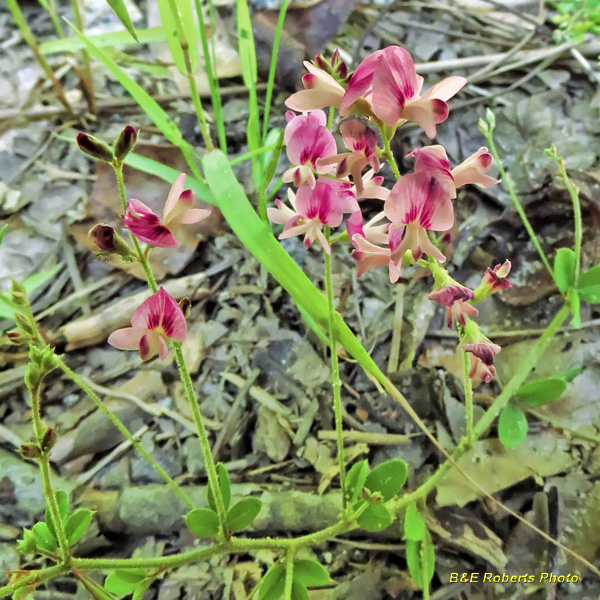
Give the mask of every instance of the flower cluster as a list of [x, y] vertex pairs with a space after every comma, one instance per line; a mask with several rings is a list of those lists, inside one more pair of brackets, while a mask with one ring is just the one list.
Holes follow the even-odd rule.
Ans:
[[[92, 227], [89, 234], [97, 249], [97, 253], [100, 257], [115, 255], [125, 261], [146, 260], [149, 252], [153, 247], [179, 247], [178, 231], [184, 225], [197, 223], [210, 216], [211, 210], [195, 208], [196, 196], [192, 189], [186, 189], [186, 175], [182, 172], [175, 180], [170, 190], [163, 209], [162, 219], [144, 203], [137, 199], [126, 200], [123, 192], [123, 202], [124, 214], [122, 218], [123, 227], [128, 230], [134, 243], [133, 249], [109, 224], [98, 224]], [[142, 359], [147, 360], [157, 355], [163, 360], [169, 354], [169, 340], [180, 342], [185, 340], [187, 335], [186, 318], [181, 306], [189, 305], [188, 299], [181, 300], [181, 305], [161, 287], [137, 308], [131, 318], [131, 327], [116, 330], [108, 337], [108, 343], [117, 348], [127, 350], [138, 350]], [[122, 161], [133, 148], [137, 139], [137, 129], [127, 125], [114, 144], [113, 148], [85, 133], [78, 134], [77, 142], [81, 150], [95, 158], [111, 164], [117, 171], [122, 167]], [[141, 250], [139, 242], [147, 243], [145, 250]]]
[[[288, 203], [276, 199], [276, 206], [268, 209], [270, 221], [284, 226], [279, 239], [302, 235], [306, 248], [318, 240], [326, 252], [330, 253], [329, 230], [345, 223], [359, 275], [372, 268], [386, 265], [391, 283], [398, 282], [404, 266], [418, 262], [432, 271], [436, 285], [429, 297], [446, 307], [448, 326], [456, 320], [464, 350], [471, 353], [473, 363], [472, 376], [478, 375], [487, 382], [494, 376], [493, 357], [501, 349], [486, 338], [474, 335], [475, 324], [471, 319], [479, 313], [473, 305], [496, 291], [510, 286], [506, 278], [511, 263], [488, 270], [478, 290], [472, 290], [451, 279], [441, 264], [446, 261], [442, 246], [434, 234], [448, 232], [454, 226], [454, 203], [459, 188], [469, 183], [486, 189], [499, 181], [486, 174], [492, 165], [492, 157], [485, 146], [453, 168], [442, 145], [432, 145], [415, 149], [405, 157], [414, 160], [414, 171], [400, 177], [389, 145], [398, 127], [411, 120], [421, 127], [429, 139], [435, 139], [438, 125], [448, 118], [448, 102], [467, 83], [464, 77], [450, 76], [423, 92], [423, 78], [417, 74], [412, 57], [403, 47], [391, 46], [373, 53], [363, 60], [351, 74], [337, 51], [330, 60], [318, 56], [313, 63], [304, 62], [308, 72], [302, 79], [304, 89], [292, 94], [285, 103], [289, 109], [284, 138], [291, 167], [284, 173], [283, 181], [294, 186], [287, 191]], [[324, 108], [337, 109], [342, 119], [339, 129], [345, 149], [339, 153]], [[367, 198], [382, 201], [381, 209], [370, 220], [364, 219], [359, 200]], [[380, 171], [384, 160], [389, 161], [397, 178], [391, 188], [385, 187]], [[470, 338], [465, 332], [469, 324]]]

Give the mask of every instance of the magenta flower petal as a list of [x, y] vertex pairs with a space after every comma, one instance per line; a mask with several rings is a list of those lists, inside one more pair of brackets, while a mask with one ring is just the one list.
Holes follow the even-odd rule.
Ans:
[[147, 332], [144, 328], [129, 327], [125, 328], [119, 329], [111, 333], [107, 341], [111, 345], [116, 348], [124, 350], [134, 350], [138, 348], [139, 342], [142, 336], [144, 336]]
[[158, 291], [140, 305], [133, 315], [131, 321], [134, 328], [152, 330], [157, 330], [168, 338], [178, 341], [182, 341], [186, 339], [187, 331], [187, 326], [185, 317], [177, 301], [169, 295], [162, 286]]
[[157, 247], [175, 247], [180, 244], [174, 237], [168, 227], [163, 224], [160, 219], [149, 207], [139, 200], [133, 199], [128, 201], [123, 221], [124, 226], [136, 237], [142, 241]]

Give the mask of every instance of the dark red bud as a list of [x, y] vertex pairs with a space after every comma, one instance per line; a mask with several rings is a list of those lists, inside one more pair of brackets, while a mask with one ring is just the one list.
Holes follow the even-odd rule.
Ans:
[[114, 156], [113, 152], [107, 144], [86, 133], [80, 132], [77, 136], [77, 143], [80, 149], [85, 153], [94, 158], [105, 162], [110, 163], [114, 160]]
[[94, 242], [99, 249], [108, 252], [112, 252], [115, 250], [114, 237], [115, 232], [112, 226], [101, 224], [96, 224], [90, 231], [89, 235], [93, 238]]
[[44, 453], [48, 453], [53, 448], [57, 441], [57, 437], [55, 429], [51, 427], [48, 427], [42, 439], [41, 448]]
[[134, 147], [137, 139], [137, 132], [136, 128], [130, 125], [127, 125], [116, 140], [114, 152], [117, 160], [122, 161]]
[[190, 314], [191, 308], [191, 302], [189, 298], [185, 297], [179, 301], [179, 305], [185, 317], [188, 318]]
[[20, 451], [21, 455], [25, 458], [31, 459], [40, 458], [41, 454], [40, 448], [34, 443], [25, 443], [20, 445]]

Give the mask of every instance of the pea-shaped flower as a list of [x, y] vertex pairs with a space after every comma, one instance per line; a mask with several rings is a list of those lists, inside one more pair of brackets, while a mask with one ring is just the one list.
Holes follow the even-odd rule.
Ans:
[[210, 215], [210, 210], [194, 208], [196, 197], [194, 192], [190, 189], [184, 190], [186, 174], [182, 173], [177, 178], [171, 188], [164, 207], [162, 220], [144, 203], [136, 199], [129, 200], [123, 220], [123, 224], [136, 238], [153, 246], [160, 247], [178, 247], [179, 243], [173, 234], [180, 225], [197, 223]]
[[117, 348], [125, 350], [139, 350], [142, 359], [147, 360], [157, 354], [162, 360], [168, 355], [169, 351], [167, 340], [184, 341], [187, 335], [187, 326], [184, 314], [176, 300], [168, 294], [162, 286], [158, 291], [140, 305], [133, 314], [131, 318], [131, 327], [116, 330], [108, 337], [108, 343]]

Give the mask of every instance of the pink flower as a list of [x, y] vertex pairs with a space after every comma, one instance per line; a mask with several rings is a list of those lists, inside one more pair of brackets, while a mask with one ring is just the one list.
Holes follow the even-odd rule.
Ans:
[[368, 103], [374, 116], [390, 127], [395, 127], [407, 121], [413, 121], [423, 128], [429, 138], [433, 139], [436, 134], [436, 125], [444, 121], [448, 115], [447, 101], [457, 93], [466, 83], [466, 78], [458, 76], [449, 77], [434, 85], [422, 97], [420, 94], [424, 81], [422, 77], [417, 75], [412, 57], [406, 50], [398, 46], [391, 46], [381, 50], [374, 52], [360, 63], [350, 80], [340, 106], [341, 116], [348, 116], [358, 107], [353, 105], [361, 98]]
[[363, 193], [362, 174], [363, 167], [370, 165], [375, 173], [380, 170], [380, 165], [376, 150], [378, 142], [378, 134], [357, 120], [346, 120], [341, 124], [340, 129], [344, 143], [350, 152], [335, 155], [328, 158], [322, 158], [317, 161], [318, 166], [337, 164], [336, 176], [341, 177], [352, 175], [353, 181], [359, 194]]
[[[300, 187], [303, 183], [308, 182], [313, 189], [316, 181], [314, 173], [319, 159], [326, 158], [336, 154], [337, 150], [335, 139], [326, 126], [327, 119], [325, 113], [319, 109], [310, 113], [301, 115], [294, 115], [291, 111], [287, 113], [288, 123], [285, 130], [284, 137], [288, 157], [293, 166], [284, 173], [283, 181], [287, 183], [293, 182], [296, 187]], [[332, 167], [318, 168], [321, 173], [334, 172]]]
[[511, 268], [511, 262], [507, 260], [502, 264], [497, 264], [493, 270], [488, 267], [479, 286], [475, 290], [475, 297], [476, 301], [480, 301], [497, 292], [512, 287], [507, 278]]
[[164, 207], [162, 220], [144, 203], [134, 198], [128, 201], [123, 221], [125, 227], [140, 240], [153, 246], [162, 247], [175, 247], [179, 245], [172, 232], [182, 225], [196, 223], [204, 219], [210, 215], [210, 210], [193, 208], [196, 198], [195, 193], [190, 189], [184, 191], [186, 174], [181, 173], [176, 179], [171, 188]]
[[478, 310], [466, 302], [474, 298], [474, 291], [458, 284], [454, 284], [439, 288], [430, 293], [427, 298], [438, 302], [447, 308], [446, 313], [447, 326], [451, 329], [453, 316], [462, 326], [466, 326], [466, 315], [477, 316]]
[[467, 184], [475, 184], [483, 188], [488, 188], [500, 181], [485, 174], [491, 168], [493, 160], [486, 147], [482, 147], [452, 170], [445, 149], [440, 144], [422, 148], [418, 148], [407, 154], [405, 158], [415, 158], [415, 172], [427, 171], [434, 172], [441, 180], [452, 198], [456, 198], [456, 189]]
[[487, 383], [495, 377], [496, 371], [494, 364], [493, 365], [495, 355], [499, 353], [502, 348], [498, 345], [493, 343], [482, 335], [479, 343], [465, 343], [461, 344], [462, 349], [471, 354], [471, 370], [468, 377], [475, 378], [478, 374], [484, 383]]
[[429, 173], [414, 173], [402, 177], [393, 187], [384, 205], [385, 216], [393, 223], [390, 231], [400, 230], [394, 234], [402, 237], [401, 241], [392, 253], [391, 260], [400, 264], [406, 251], [411, 250], [414, 259], [418, 260], [423, 252], [441, 262], [445, 262], [445, 257], [435, 245], [430, 241], [427, 231], [448, 231], [454, 223], [454, 214], [452, 202], [447, 192], [437, 178]]
[[158, 291], [140, 305], [133, 314], [131, 318], [132, 327], [115, 330], [108, 338], [108, 343], [117, 348], [127, 350], [139, 350], [142, 359], [147, 360], [157, 354], [162, 360], [169, 354], [167, 339], [182, 341], [186, 339], [187, 327], [184, 315], [177, 301], [167, 293], [163, 286]]
[[302, 81], [305, 89], [293, 94], [286, 100], [285, 105], [289, 108], [299, 112], [315, 110], [330, 106], [339, 108], [345, 91], [344, 87], [331, 75], [307, 61], [303, 64], [309, 72], [303, 76]]
[[276, 208], [267, 209], [269, 219], [274, 223], [284, 224], [284, 229], [278, 239], [283, 239], [298, 235], [304, 235], [304, 244], [307, 248], [317, 239], [321, 242], [326, 252], [330, 254], [330, 247], [323, 233], [323, 226], [337, 227], [341, 224], [343, 217], [342, 203], [339, 199], [333, 187], [325, 183], [321, 179], [316, 182], [314, 190], [307, 184], [302, 185], [298, 190], [296, 195], [288, 189], [288, 198], [293, 209], [291, 209], [278, 199]]
[[357, 186], [352, 187], [357, 199], [375, 199], [386, 200], [391, 190], [381, 185], [385, 178], [381, 176], [374, 176], [374, 170], [371, 169], [362, 176], [362, 192], [358, 193]]
[[329, 186], [333, 191], [339, 204], [339, 208], [343, 214], [353, 213], [360, 209], [357, 201], [356, 188], [351, 185], [349, 181], [335, 179], [328, 177], [320, 177], [319, 182], [324, 185]]

